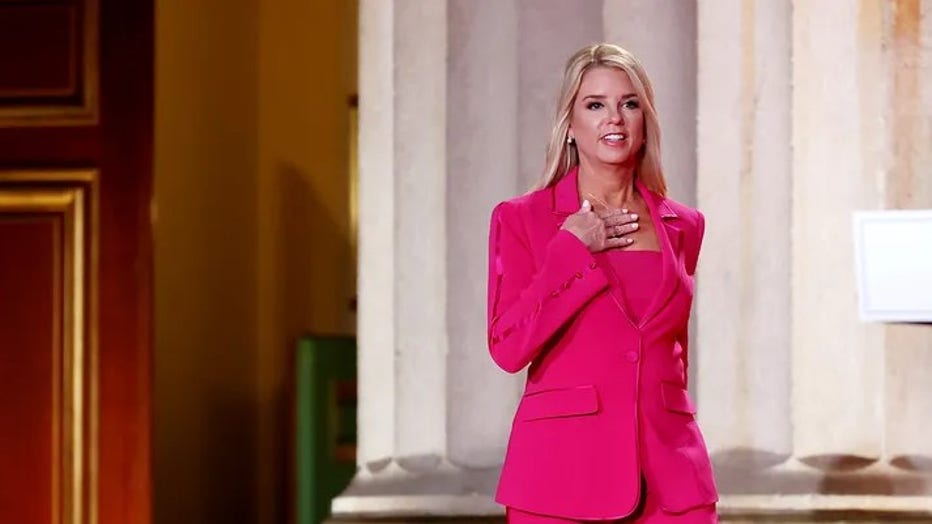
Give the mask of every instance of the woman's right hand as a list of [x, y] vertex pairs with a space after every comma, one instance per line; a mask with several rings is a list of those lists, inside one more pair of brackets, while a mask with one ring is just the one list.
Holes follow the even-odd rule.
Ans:
[[625, 210], [619, 210], [600, 213], [593, 211], [588, 199], [584, 201], [579, 211], [567, 217], [561, 229], [566, 230], [574, 235], [587, 246], [591, 252], [599, 252], [607, 249], [628, 247], [634, 242], [628, 235], [638, 229], [638, 216]]

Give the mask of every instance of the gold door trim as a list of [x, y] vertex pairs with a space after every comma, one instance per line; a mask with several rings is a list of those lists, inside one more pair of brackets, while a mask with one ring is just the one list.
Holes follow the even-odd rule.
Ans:
[[60, 315], [62, 334], [61, 354], [53, 358], [53, 376], [58, 387], [53, 404], [54, 457], [58, 459], [51, 474], [57, 486], [52, 495], [54, 524], [97, 524], [98, 401], [97, 360], [97, 296], [98, 176], [95, 170], [76, 170], [71, 171], [0, 171], [0, 214], [21, 213], [51, 215], [59, 220], [61, 242], [56, 245], [56, 258], [59, 264], [55, 277], [59, 285], [56, 291], [56, 315]]

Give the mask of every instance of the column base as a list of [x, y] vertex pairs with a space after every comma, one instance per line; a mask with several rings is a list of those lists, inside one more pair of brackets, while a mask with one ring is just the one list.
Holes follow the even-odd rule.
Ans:
[[[360, 469], [348, 488], [332, 502], [332, 515], [328, 522], [345, 524], [377, 521], [381, 524], [423, 521], [479, 524], [504, 522], [504, 508], [493, 500], [500, 470], [496, 468], [478, 470], [457, 467], [446, 461], [433, 462], [437, 466], [426, 466], [421, 462], [399, 459], [373, 463]], [[828, 494], [804, 493], [764, 494], [760, 493], [722, 495], [718, 507], [722, 523], [747, 524], [874, 523], [932, 523], [932, 496], [922, 495]]]
[[924, 496], [835, 495], [807, 494], [803, 495], [723, 495], [719, 502], [718, 509], [722, 522], [745, 523], [763, 523], [804, 524], [819, 522], [841, 522], [878, 523], [882, 522], [925, 523], [932, 522], [932, 497]]
[[332, 501], [332, 520], [342, 522], [366, 521], [372, 519], [396, 521], [405, 521], [409, 519], [435, 519], [439, 517], [464, 517], [472, 520], [484, 517], [501, 520], [505, 510], [493, 500], [495, 490], [500, 472], [499, 468], [477, 470], [456, 467], [445, 461], [433, 468], [405, 468], [403, 460], [391, 460], [383, 467], [362, 467], [347, 489]]
[[[927, 524], [932, 521], [932, 499], [925, 497], [895, 497], [796, 495], [751, 496], [722, 496], [719, 506], [720, 522], [732, 524]], [[461, 495], [371, 496], [344, 496], [334, 501], [334, 515], [325, 522], [332, 524], [360, 524], [367, 523], [390, 524], [426, 523], [437, 524], [505, 524], [505, 519], [501, 507], [494, 504], [490, 497]], [[353, 507], [358, 511], [347, 511]]]

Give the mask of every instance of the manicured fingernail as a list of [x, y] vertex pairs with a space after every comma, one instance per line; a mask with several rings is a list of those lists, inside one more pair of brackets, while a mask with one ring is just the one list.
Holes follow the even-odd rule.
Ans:
[[631, 214], [631, 218], [632, 220], [636, 220], [638, 219], [638, 215], [636, 214]]
[[630, 244], [633, 242], [633, 239], [628, 238], [627, 240], [626, 238], [627, 243]]
[[638, 229], [639, 225], [640, 224], [635, 223], [632, 225], [632, 229]]
[[587, 209], [591, 207], [591, 205], [590, 203], [587, 199], [583, 201], [582, 205], [583, 209]]

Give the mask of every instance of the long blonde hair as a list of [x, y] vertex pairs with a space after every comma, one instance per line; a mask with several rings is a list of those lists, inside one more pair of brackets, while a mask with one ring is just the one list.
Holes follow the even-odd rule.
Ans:
[[661, 135], [658, 117], [654, 105], [654, 95], [650, 81], [640, 61], [630, 52], [614, 44], [600, 43], [584, 47], [572, 55], [566, 65], [551, 134], [547, 149], [545, 170], [536, 188], [544, 188], [554, 184], [579, 162], [575, 143], [567, 143], [568, 132], [572, 110], [584, 74], [591, 69], [599, 67], [610, 67], [620, 69], [626, 73], [634, 87], [645, 117], [645, 144], [640, 152], [636, 175], [649, 189], [661, 195], [666, 196], [666, 182], [662, 171], [660, 141]]

